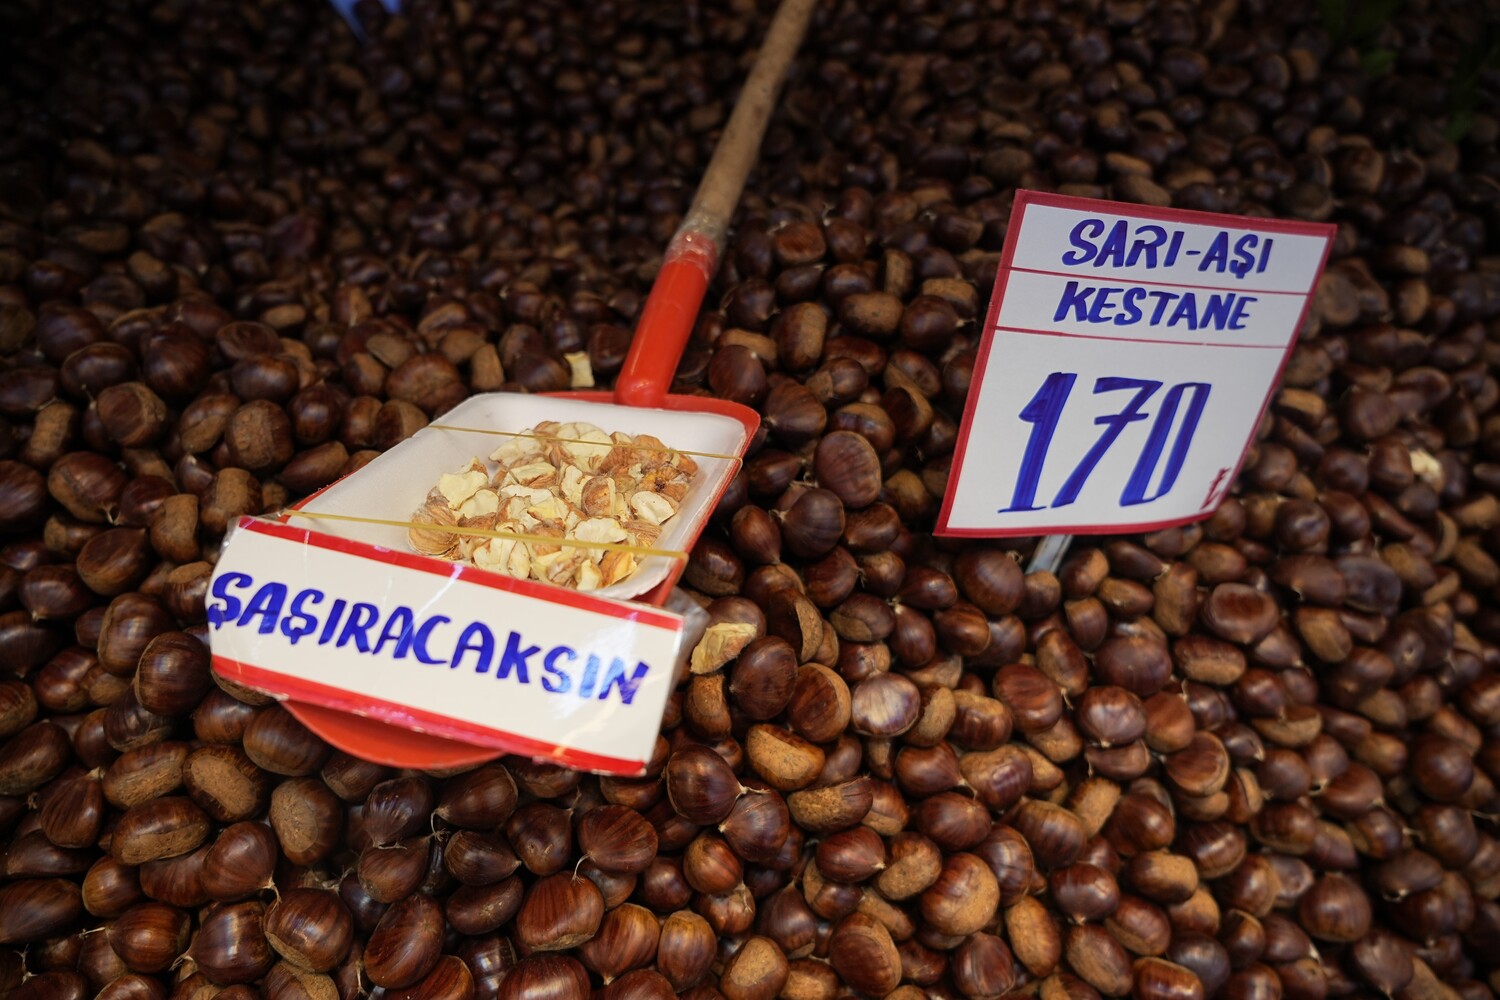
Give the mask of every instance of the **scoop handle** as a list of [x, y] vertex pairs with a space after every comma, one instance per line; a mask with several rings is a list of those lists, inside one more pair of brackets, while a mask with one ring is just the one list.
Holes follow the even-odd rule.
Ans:
[[791, 62], [805, 34], [816, 0], [782, 0], [685, 218], [667, 248], [660, 271], [644, 305], [632, 344], [616, 382], [615, 401], [626, 405], [657, 407], [665, 396], [692, 331], [707, 287], [718, 267], [730, 223], [748, 175], [757, 158], [761, 141]]

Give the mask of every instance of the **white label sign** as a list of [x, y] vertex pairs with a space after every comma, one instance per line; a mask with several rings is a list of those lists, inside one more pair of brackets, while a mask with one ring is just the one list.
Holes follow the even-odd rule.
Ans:
[[1209, 517], [1227, 493], [1289, 355], [1336, 229], [1332, 226], [1169, 210], [1023, 191], [1017, 195], [936, 533], [955, 537], [1152, 531]]
[[580, 768], [619, 774], [639, 774], [651, 755], [673, 679], [682, 628], [682, 617], [653, 607], [605, 599], [268, 521], [244, 519], [224, 548], [211, 581], [207, 605], [214, 669], [227, 678], [290, 700], [347, 711], [410, 728]]

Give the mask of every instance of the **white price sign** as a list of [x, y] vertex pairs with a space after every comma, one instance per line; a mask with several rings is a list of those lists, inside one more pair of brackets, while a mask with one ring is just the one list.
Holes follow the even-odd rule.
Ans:
[[1331, 245], [1335, 226], [1169, 210], [1024, 191], [1018, 191], [936, 533], [940, 535], [984, 537], [1153, 531], [1209, 517], [1228, 490], [1279, 379]]
[[624, 775], [641, 774], [651, 756], [673, 680], [683, 628], [683, 617], [654, 607], [616, 601], [269, 521], [245, 518], [227, 541], [211, 579], [207, 605], [214, 671], [227, 678], [293, 702], [360, 715], [409, 729], [579, 768]]

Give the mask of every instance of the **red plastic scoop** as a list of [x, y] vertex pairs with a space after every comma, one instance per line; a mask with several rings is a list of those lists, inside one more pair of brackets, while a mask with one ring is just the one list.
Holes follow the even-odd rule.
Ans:
[[[600, 404], [597, 414], [563, 419], [586, 419], [607, 430], [630, 430], [620, 407], [680, 414], [662, 439], [676, 448], [741, 455], [758, 428], [759, 416], [750, 408], [714, 397], [673, 395], [668, 392], [726, 242], [727, 231], [787, 71], [807, 29], [815, 0], [782, 0], [684, 222], [671, 241], [641, 315], [634, 340], [613, 390], [559, 393], [551, 396], [505, 396], [505, 430], [517, 431], [557, 417], [558, 404]], [[390, 766], [435, 769], [472, 765], [521, 748], [480, 745], [413, 730], [340, 709], [289, 699], [284, 706], [310, 729], [340, 750]], [[735, 471], [733, 463], [723, 463], [709, 483], [708, 502], [681, 548], [688, 549]], [[683, 567], [679, 561], [639, 601], [662, 606]]]

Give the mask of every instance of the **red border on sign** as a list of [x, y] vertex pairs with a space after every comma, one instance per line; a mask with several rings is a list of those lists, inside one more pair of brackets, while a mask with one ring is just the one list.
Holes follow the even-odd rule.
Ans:
[[998, 313], [1005, 294], [1026, 209], [1031, 205], [1092, 211], [1108, 211], [1114, 214], [1161, 221], [1327, 238], [1324, 251], [1307, 292], [1292, 335], [1228, 482], [1237, 480], [1244, 459], [1281, 379], [1305, 320], [1317, 279], [1326, 265], [1337, 229], [1335, 224], [1308, 223], [1145, 206], [1026, 190], [1017, 191], [975, 366], [974, 379], [969, 390], [945, 493], [933, 534], [942, 537], [971, 538], [1034, 537], [1059, 534], [1091, 535], [1148, 532], [1189, 524], [1212, 516], [1214, 509], [1153, 522], [1005, 528], [950, 528], [949, 523], [953, 502], [960, 479], [977, 406], [997, 330]]
[[1018, 333], [1023, 335], [1040, 336], [1068, 339], [1080, 339], [1115, 342], [1160, 344], [1173, 346], [1273, 350], [1283, 350], [1278, 345], [1247, 344], [1226, 344], [1158, 339], [1122, 337], [1089, 334], [1067, 333], [1011, 326], [997, 327], [996, 332]]
[[508, 577], [465, 565], [438, 560], [431, 557], [394, 550], [364, 542], [325, 534], [309, 529], [294, 527], [285, 523], [242, 517], [239, 522], [240, 529], [341, 553], [478, 585], [580, 610], [676, 632], [682, 623], [678, 617], [651, 607], [625, 603], [533, 581]]
[[634, 775], [644, 769], [646, 761], [617, 758], [573, 749], [434, 713], [352, 693], [346, 690], [215, 655], [212, 660], [214, 670], [224, 676], [261, 690], [273, 690], [292, 699], [371, 718], [406, 728], [416, 723], [421, 731], [510, 753], [548, 760], [577, 769]]
[[[1297, 296], [1307, 296], [1311, 291], [1300, 292], [1281, 290], [1259, 289], [1236, 286], [1225, 286], [1175, 282], [1153, 281], [1131, 278], [1111, 278], [1107, 280], [1129, 281], [1130, 284], [1152, 287], [1161, 287], [1184, 288], [1215, 291], [1231, 291], [1242, 294]], [[1077, 273], [1024, 267], [1013, 267], [1012, 270], [1028, 274], [1036, 274], [1059, 277], [1073, 277]], [[1217, 228], [1252, 228], [1261, 229], [1265, 227], [1221, 226]], [[1295, 235], [1308, 235], [1299, 232]]]

